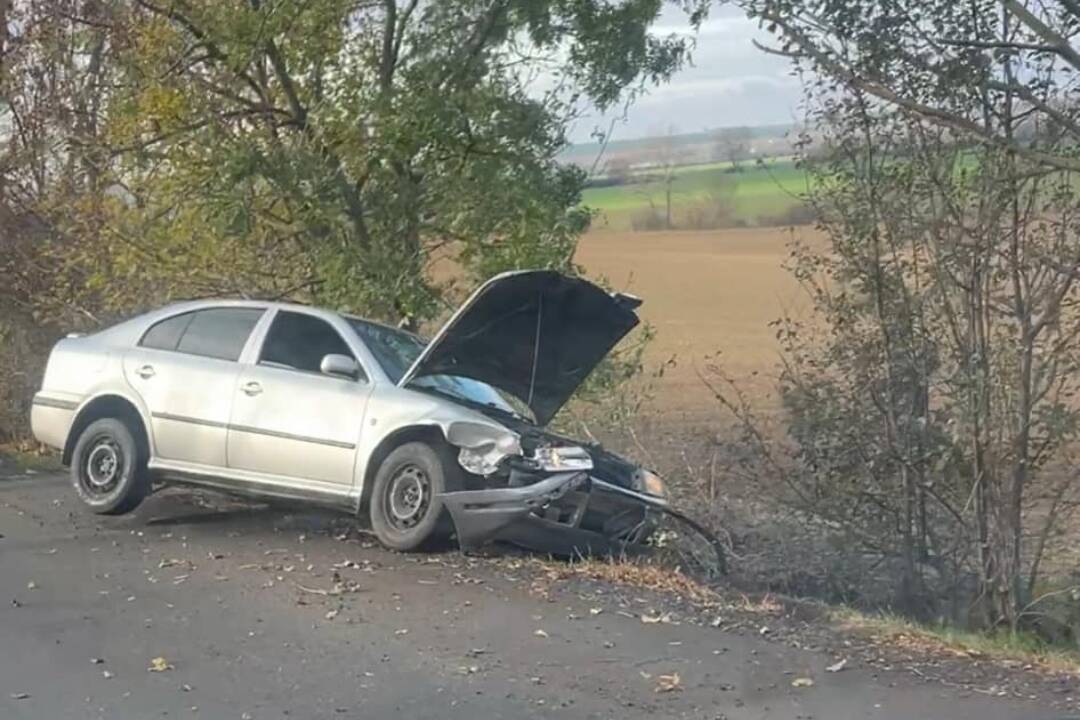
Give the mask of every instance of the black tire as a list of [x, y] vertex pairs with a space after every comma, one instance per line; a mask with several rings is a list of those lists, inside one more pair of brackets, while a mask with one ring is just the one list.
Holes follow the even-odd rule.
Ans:
[[73, 450], [70, 468], [72, 482], [80, 499], [95, 513], [106, 515], [124, 514], [136, 508], [148, 493], [150, 485], [146, 467], [146, 454], [135, 438], [131, 430], [123, 421], [112, 418], [104, 418], [95, 421], [86, 427], [79, 437]]
[[[386, 457], [376, 472], [369, 508], [372, 529], [381, 543], [391, 549], [406, 552], [419, 550], [433, 542], [447, 538], [451, 529], [450, 517], [437, 495], [463, 487], [463, 472], [458, 465], [451, 448], [444, 445], [435, 447], [423, 442], [409, 442], [398, 447]], [[419, 495], [415, 497], [409, 488], [415, 488]]]

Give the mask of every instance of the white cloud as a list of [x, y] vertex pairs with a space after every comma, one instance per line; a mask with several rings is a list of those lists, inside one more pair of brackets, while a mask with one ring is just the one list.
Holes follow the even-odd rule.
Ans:
[[[770, 35], [734, 8], [724, 8], [710, 15], [696, 34], [696, 44], [690, 64], [674, 76], [670, 83], [652, 88], [629, 109], [625, 122], [618, 121], [613, 135], [617, 140], [652, 134], [659, 127], [674, 127], [687, 132], [722, 126], [789, 123], [797, 120], [801, 92], [799, 80], [792, 76], [788, 60], [765, 53], [754, 46], [753, 39], [770, 45]], [[675, 8], [668, 8], [652, 32], [660, 36], [672, 34], [686, 35], [692, 32], [683, 14]], [[574, 140], [587, 142], [594, 127], [608, 128], [612, 117], [595, 114], [577, 123], [571, 135]]]

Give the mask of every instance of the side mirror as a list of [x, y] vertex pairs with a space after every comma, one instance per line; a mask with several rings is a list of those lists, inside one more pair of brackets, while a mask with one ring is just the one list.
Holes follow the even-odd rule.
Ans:
[[356, 360], [348, 356], [340, 354], [328, 354], [321, 359], [320, 368], [320, 373], [327, 375], [355, 379], [359, 377], [360, 372], [360, 368]]

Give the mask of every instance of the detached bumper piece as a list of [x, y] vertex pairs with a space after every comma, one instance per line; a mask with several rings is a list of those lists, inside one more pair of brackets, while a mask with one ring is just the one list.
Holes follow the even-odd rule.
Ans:
[[[529, 550], [565, 557], [610, 556], [632, 557], [651, 556], [709, 579], [728, 574], [725, 549], [716, 536], [692, 519], [670, 507], [666, 501], [648, 498], [592, 479], [583, 470], [556, 474], [530, 485], [444, 493], [440, 497], [452, 517], [461, 549], [468, 552], [492, 541], [507, 542]], [[667, 541], [659, 545], [646, 544], [647, 539], [662, 523], [667, 529]]]
[[568, 472], [557, 474], [529, 486], [461, 491], [442, 494], [441, 499], [449, 511], [456, 530], [459, 544], [463, 550], [475, 549], [496, 538], [507, 528], [526, 519], [536, 511], [541, 510], [569, 493], [582, 487], [589, 481], [586, 472]]

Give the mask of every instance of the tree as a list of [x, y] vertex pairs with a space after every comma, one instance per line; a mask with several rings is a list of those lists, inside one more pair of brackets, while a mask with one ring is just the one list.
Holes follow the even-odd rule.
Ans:
[[[1080, 53], [1071, 46], [1080, 30], [1080, 5], [1073, 0], [978, 0], [972, 3], [956, 3], [945, 0], [897, 0], [890, 2], [860, 0], [838, 3], [789, 0], [740, 0], [740, 5], [778, 38], [780, 45], [762, 49], [791, 57], [799, 68], [810, 69], [900, 109], [985, 144], [1009, 150], [1034, 163], [1071, 171], [1080, 170], [1080, 160], [1068, 149], [1080, 139], [1080, 109], [1073, 99], [1079, 83]], [[1018, 111], [1012, 123], [986, 123], [981, 111], [987, 101], [1014, 103]], [[1029, 142], [1033, 133], [1039, 141]]]
[[673, 228], [672, 213], [673, 186], [677, 176], [677, 168], [682, 162], [684, 155], [683, 151], [679, 148], [676, 139], [677, 134], [675, 127], [669, 127], [665, 133], [656, 138], [653, 142], [652, 162], [654, 166], [660, 170], [660, 180], [664, 195], [664, 213], [663, 228], [669, 230]]
[[631, 164], [628, 158], [620, 155], [609, 159], [605, 164], [605, 171], [611, 184], [618, 185], [626, 184], [629, 180], [631, 175]]
[[[818, 198], [834, 253], [828, 258], [814, 254], [801, 258], [803, 278], [820, 269], [832, 282], [829, 290], [818, 284], [815, 296], [838, 341], [812, 350], [795, 334], [788, 347], [797, 357], [787, 393], [801, 445], [816, 481], [862, 481], [833, 492], [880, 512], [898, 531], [909, 589], [918, 581], [918, 557], [939, 557], [942, 540], [971, 563], [985, 623], [1016, 628], [1031, 617], [1041, 560], [1072, 478], [1049, 472], [1075, 437], [1078, 418], [1073, 396], [1079, 346], [1076, 279], [1080, 274], [1080, 205], [1074, 187], [1077, 106], [1072, 98], [1079, 57], [1070, 47], [1080, 16], [1074, 3], [975, 2], [803, 3], [752, 0], [744, 5], [782, 39], [777, 50], [816, 75], [808, 86], [817, 121], [840, 156], [819, 167]], [[809, 433], [813, 417], [843, 433], [828, 441]], [[927, 507], [943, 512], [948, 533], [925, 517]], [[1043, 522], [1026, 514], [1037, 501]]]
[[720, 128], [714, 134], [714, 157], [728, 161], [735, 172], [740, 172], [742, 169], [740, 163], [750, 157], [750, 143], [753, 138], [753, 134], [750, 128], [744, 126]]
[[[550, 2], [452, 0], [448, 2], [324, 0], [314, 2], [101, 0], [90, 18], [80, 6], [32, 5], [42, 28], [49, 26], [81, 53], [96, 59], [109, 81], [95, 94], [61, 90], [64, 99], [94, 100], [76, 116], [102, 130], [97, 136], [81, 127], [64, 128], [61, 134], [98, 179], [75, 189], [75, 212], [64, 213], [63, 232], [80, 238], [80, 249], [58, 258], [67, 272], [86, 280], [68, 286], [115, 289], [115, 274], [129, 276], [126, 290], [110, 301], [117, 306], [160, 300], [163, 295], [236, 292], [302, 295], [413, 325], [441, 310], [442, 291], [425, 272], [431, 252], [452, 247], [458, 260], [476, 276], [519, 265], [570, 268], [575, 240], [589, 220], [577, 207], [582, 173], [554, 162], [580, 98], [604, 109], [650, 80], [663, 80], [680, 65], [687, 49], [684, 39], [649, 34], [661, 0]], [[531, 95], [522, 64], [552, 73], [557, 89], [538, 97]], [[31, 43], [22, 59], [28, 93], [32, 67], [49, 48]]]

